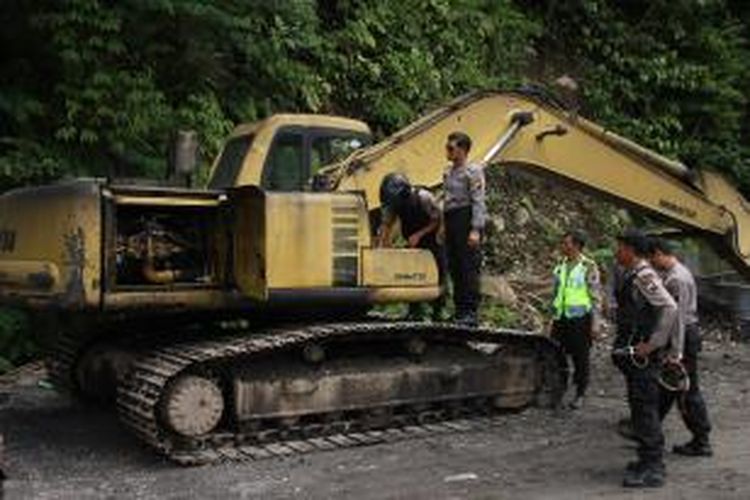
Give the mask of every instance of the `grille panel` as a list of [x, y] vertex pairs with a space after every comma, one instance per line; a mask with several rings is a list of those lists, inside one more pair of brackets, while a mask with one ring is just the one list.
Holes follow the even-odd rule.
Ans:
[[357, 286], [358, 282], [359, 254], [359, 205], [357, 199], [346, 197], [341, 199], [334, 199], [332, 210], [333, 234], [333, 286]]

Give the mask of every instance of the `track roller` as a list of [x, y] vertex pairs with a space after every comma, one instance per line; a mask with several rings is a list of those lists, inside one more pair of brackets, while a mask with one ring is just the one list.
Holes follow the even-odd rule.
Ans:
[[195, 437], [203, 435], [215, 429], [221, 419], [224, 408], [224, 399], [220, 388], [214, 381], [194, 375], [186, 375], [175, 380], [164, 396], [162, 401], [163, 415], [165, 422], [174, 432], [187, 437]]

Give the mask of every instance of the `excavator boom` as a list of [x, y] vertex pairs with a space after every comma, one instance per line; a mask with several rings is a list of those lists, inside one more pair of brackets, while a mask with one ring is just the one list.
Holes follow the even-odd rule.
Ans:
[[414, 184], [435, 187], [441, 185], [445, 162], [443, 148], [445, 139], [450, 132], [461, 129], [474, 140], [469, 161], [548, 175], [658, 217], [682, 228], [697, 231], [719, 241], [740, 272], [750, 275], [750, 210], [742, 195], [719, 174], [709, 171], [692, 171], [680, 163], [663, 157], [565, 109], [537, 92], [506, 92], [482, 91], [466, 95], [431, 113], [382, 142], [356, 153], [344, 161], [327, 169], [325, 184], [334, 189], [364, 191], [371, 210], [377, 208], [380, 180], [389, 172], [398, 171], [407, 175]]

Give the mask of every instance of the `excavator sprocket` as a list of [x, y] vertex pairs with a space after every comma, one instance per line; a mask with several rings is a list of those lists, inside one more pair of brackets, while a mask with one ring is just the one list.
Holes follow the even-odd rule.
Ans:
[[405, 322], [373, 322], [311, 325], [276, 328], [241, 336], [196, 341], [144, 349], [118, 390], [117, 403], [120, 420], [146, 444], [180, 464], [191, 465], [221, 460], [254, 459], [397, 440], [414, 436], [457, 431], [493, 423], [491, 416], [499, 411], [521, 409], [530, 405], [551, 406], [558, 404], [566, 387], [567, 367], [556, 345], [544, 337], [507, 330]]

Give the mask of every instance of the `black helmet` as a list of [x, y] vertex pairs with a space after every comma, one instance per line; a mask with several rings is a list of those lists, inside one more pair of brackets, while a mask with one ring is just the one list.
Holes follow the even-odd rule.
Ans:
[[396, 209], [404, 203], [408, 198], [411, 192], [411, 185], [407, 177], [399, 173], [394, 172], [388, 174], [382, 179], [380, 189], [380, 201], [381, 205], [390, 207]]

